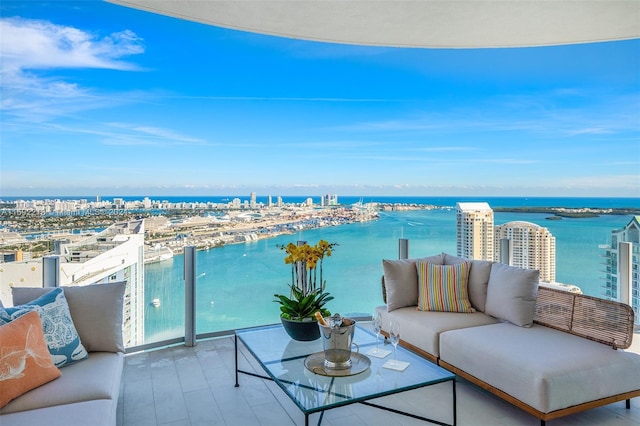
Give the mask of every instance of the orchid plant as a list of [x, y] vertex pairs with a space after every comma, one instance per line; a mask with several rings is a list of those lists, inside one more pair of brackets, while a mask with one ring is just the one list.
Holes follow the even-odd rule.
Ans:
[[324, 308], [325, 304], [334, 298], [327, 292], [325, 292], [326, 282], [323, 278], [323, 258], [331, 256], [336, 243], [330, 243], [321, 239], [316, 245], [312, 246], [305, 242], [291, 243], [278, 247], [286, 252], [284, 262], [291, 265], [291, 279], [289, 296], [275, 294], [276, 299], [274, 301], [280, 304], [281, 316], [286, 319], [303, 321], [307, 318], [313, 318], [316, 311], [320, 311], [324, 317], [331, 315], [329, 311]]

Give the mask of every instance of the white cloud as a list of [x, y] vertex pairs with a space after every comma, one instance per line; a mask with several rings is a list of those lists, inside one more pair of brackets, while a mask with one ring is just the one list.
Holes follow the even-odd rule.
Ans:
[[137, 145], [182, 144], [203, 144], [207, 142], [199, 138], [195, 138], [183, 135], [169, 129], [157, 127], [122, 123], [108, 123], [107, 125], [112, 128], [118, 129], [117, 133], [111, 133], [108, 138], [102, 142], [109, 145]]
[[55, 69], [96, 68], [118, 70], [140, 70], [137, 65], [121, 60], [126, 56], [143, 53], [144, 47], [140, 38], [134, 33], [128, 30], [101, 37], [76, 28], [58, 25], [45, 21], [16, 18], [0, 18], [0, 73], [3, 95], [0, 106], [3, 113], [31, 121], [42, 121], [53, 116], [58, 116], [113, 103], [113, 99], [106, 99], [96, 94], [89, 88], [80, 87], [77, 83], [47, 76], [42, 72]]
[[2, 37], [0, 44], [0, 49], [2, 53], [2, 71], [22, 71], [31, 69], [70, 68], [98, 68], [124, 70], [130, 70], [139, 69], [136, 65], [119, 60], [121, 57], [143, 53], [144, 49], [142, 41], [136, 34], [129, 30], [113, 33], [102, 38], [87, 32], [71, 27], [57, 25], [50, 22], [15, 18], [0, 19], [0, 30]]

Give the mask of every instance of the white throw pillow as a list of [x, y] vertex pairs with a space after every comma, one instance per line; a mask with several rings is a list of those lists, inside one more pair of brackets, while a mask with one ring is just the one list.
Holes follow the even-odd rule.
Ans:
[[504, 320], [519, 326], [529, 327], [533, 324], [539, 280], [539, 271], [537, 270], [519, 268], [500, 263], [494, 263], [491, 267], [491, 272], [488, 283], [485, 313], [499, 319]]

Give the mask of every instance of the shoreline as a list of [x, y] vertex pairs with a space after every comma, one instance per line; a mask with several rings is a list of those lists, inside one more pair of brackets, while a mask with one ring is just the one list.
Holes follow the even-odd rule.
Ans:
[[493, 212], [526, 213], [541, 213], [554, 215], [545, 219], [550, 220], [560, 220], [563, 218], [587, 218], [598, 217], [601, 215], [640, 215], [640, 208], [633, 208], [629, 207], [621, 208], [600, 208], [586, 207], [578, 208], [556, 207], [494, 207]]
[[[210, 215], [211, 211], [167, 211], [168, 215], [157, 214], [145, 216], [145, 247], [149, 249], [155, 246], [166, 246], [176, 254], [181, 254], [185, 246], [196, 246], [197, 250], [205, 250], [230, 244], [238, 244], [290, 234], [304, 230], [374, 220], [379, 217], [379, 212], [396, 212], [422, 210], [453, 210], [456, 206], [395, 202], [391, 203], [371, 203], [367, 205], [318, 207], [295, 207], [264, 209], [243, 209], [232, 211], [217, 211], [225, 216]], [[0, 241], [4, 250], [17, 249], [32, 252], [35, 258], [46, 255], [45, 247], [33, 251], [33, 246], [64, 238], [74, 240], [85, 238], [90, 234], [98, 232], [99, 227], [130, 220], [141, 215], [123, 215], [123, 214], [92, 216], [68, 216], [51, 218], [49, 226], [35, 230], [35, 224], [42, 226], [42, 216], [36, 215], [28, 219], [23, 211], [14, 218], [16, 227], [4, 232], [0, 228]], [[586, 218], [604, 215], [640, 215], [640, 208], [497, 207], [493, 207], [494, 212], [527, 213], [540, 213], [553, 214], [545, 220], [561, 220], [565, 218]], [[11, 216], [4, 212], [1, 217], [4, 225], [11, 225]]]

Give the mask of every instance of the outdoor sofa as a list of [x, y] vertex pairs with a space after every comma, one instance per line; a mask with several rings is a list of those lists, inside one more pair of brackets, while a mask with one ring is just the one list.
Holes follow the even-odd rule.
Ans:
[[619, 401], [625, 401], [629, 409], [631, 398], [640, 396], [640, 355], [623, 351], [631, 345], [635, 315], [630, 305], [550, 288], [538, 284], [539, 272], [487, 261], [471, 261], [443, 253], [422, 259], [384, 260], [382, 286], [385, 305], [377, 308], [382, 317], [383, 334], [388, 335], [390, 321], [400, 321], [401, 344], [460, 376], [539, 418], [541, 423], [570, 414]]
[[[32, 426], [115, 425], [117, 407], [124, 361], [124, 349], [122, 335], [124, 291], [125, 284], [120, 282], [77, 287], [45, 288], [12, 288], [14, 308], [0, 309], [0, 318], [1, 330], [25, 317], [15, 313], [13, 318], [8, 318], [6, 313], [22, 309], [31, 310], [35, 301], [39, 307], [34, 309], [39, 313], [45, 336], [48, 332], [47, 324], [57, 329], [65, 328], [65, 341], [74, 340], [70, 363], [59, 367], [54, 364], [53, 370], [48, 366], [40, 368], [53, 373], [53, 379], [14, 398], [0, 409], [0, 426], [27, 425]], [[46, 360], [28, 363], [22, 376], [14, 374], [16, 382], [0, 380], [0, 393], [12, 391], [23, 384], [17, 382], [43, 373], [37, 370], [36, 364], [46, 365]], [[42, 317], [52, 313], [56, 315], [65, 310], [66, 305], [74, 327], [62, 320]], [[51, 360], [61, 360], [64, 356], [57, 353], [58, 344], [51, 354]], [[7, 348], [5, 344], [11, 337], [6, 334], [0, 334], [0, 339], [4, 339], [3, 350]], [[46, 305], [47, 295], [56, 294], [55, 301]], [[68, 336], [77, 330], [77, 339]], [[34, 360], [38, 357], [32, 354]]]

